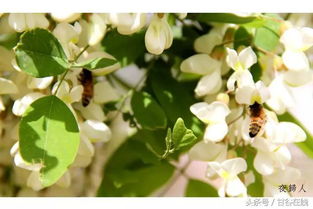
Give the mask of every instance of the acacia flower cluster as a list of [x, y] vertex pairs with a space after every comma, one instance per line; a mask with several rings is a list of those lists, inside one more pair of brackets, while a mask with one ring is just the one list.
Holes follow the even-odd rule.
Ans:
[[[193, 185], [195, 180], [187, 176], [186, 196], [193, 196], [195, 188], [201, 184], [214, 190], [211, 196], [231, 197], [291, 195], [279, 192], [278, 185], [291, 184], [301, 177], [301, 170], [289, 164], [293, 157], [289, 147], [298, 142], [305, 153], [312, 157], [311, 143], [302, 143], [312, 138], [302, 125], [288, 112], [297, 105], [291, 90], [313, 82], [312, 65], [313, 30], [309, 23], [298, 25], [295, 16], [263, 14], [251, 14], [247, 17], [236, 14], [200, 14], [90, 13], [12, 14], [0, 15], [0, 196], [148, 196], [162, 194], [163, 185], [169, 182], [178, 167], [180, 156], [187, 156], [192, 161], [201, 161], [207, 165], [206, 173], [198, 173], [207, 180]], [[219, 182], [214, 186], [207, 184], [214, 181]], [[261, 191], [254, 191], [255, 186]]]

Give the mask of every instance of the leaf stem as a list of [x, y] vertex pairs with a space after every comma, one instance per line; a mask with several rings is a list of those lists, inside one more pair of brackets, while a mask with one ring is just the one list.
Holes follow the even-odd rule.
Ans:
[[[64, 73], [61, 78], [59, 83], [58, 84], [56, 91], [52, 94], [55, 95], [56, 95], [61, 85], [70, 69], [71, 69], [72, 65], [64, 72]], [[74, 61], [71, 62], [76, 62], [79, 58], [89, 47], [89, 45], [86, 45], [79, 54], [75, 57]]]

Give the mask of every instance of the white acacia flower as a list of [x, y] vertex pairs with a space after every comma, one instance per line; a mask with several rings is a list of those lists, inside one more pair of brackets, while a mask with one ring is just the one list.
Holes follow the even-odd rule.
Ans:
[[79, 36], [81, 32], [81, 27], [79, 23], [77, 22], [73, 25], [72, 25], [68, 23], [64, 22], [57, 24], [57, 25], [53, 31], [54, 36], [59, 40], [64, 50], [66, 55], [69, 59], [73, 59], [78, 52], [79, 50], [77, 46], [74, 44], [78, 43], [79, 39]]
[[201, 36], [196, 39], [194, 43], [194, 47], [195, 51], [199, 53], [203, 53], [210, 54], [213, 49], [216, 45], [221, 44], [222, 42], [223, 35], [220, 29], [221, 28], [218, 28], [214, 27], [209, 33]]
[[260, 104], [262, 104], [267, 101], [270, 97], [270, 93], [268, 89], [261, 80], [254, 84], [256, 85], [246, 85], [242, 87], [236, 89], [235, 100], [240, 104], [244, 104], [251, 105], [255, 103], [256, 102]]
[[225, 197], [225, 195], [234, 197], [237, 196], [247, 196], [247, 190], [245, 186], [238, 177], [237, 175], [247, 169], [247, 165], [245, 160], [242, 158], [232, 158], [234, 159], [225, 160], [225, 161], [221, 163], [215, 162], [209, 162], [208, 165], [208, 172], [210, 175], [215, 172], [216, 173], [223, 179], [223, 182], [221, 188], [219, 188], [218, 193], [220, 197]]
[[275, 168], [284, 169], [291, 159], [291, 155], [287, 147], [288, 146], [280, 145], [276, 145], [269, 142], [266, 138], [260, 137], [256, 137], [251, 145], [257, 149], [257, 153], [254, 160], [254, 166], [257, 171], [263, 175], [270, 175], [274, 172]]
[[112, 101], [114, 101], [118, 100], [119, 96], [117, 90], [113, 88], [109, 82], [107, 81], [100, 81], [102, 82], [97, 82], [94, 86], [94, 95], [93, 99], [95, 103], [102, 104]]
[[205, 161], [214, 161], [221, 162], [225, 160], [226, 160], [227, 151], [227, 147], [225, 144], [221, 143], [214, 143], [209, 141], [205, 142], [206, 141], [201, 141], [199, 142], [191, 148], [188, 154], [190, 159], [192, 160]]
[[257, 149], [257, 154], [254, 160], [254, 165], [257, 171], [263, 175], [269, 175], [273, 173], [276, 168], [280, 169], [284, 169], [291, 159], [291, 155], [288, 149], [285, 145], [289, 143], [303, 142], [306, 138], [306, 134], [300, 127], [293, 123], [289, 122], [281, 122], [279, 123], [272, 120], [265, 125], [265, 134], [266, 138], [262, 137], [256, 137], [252, 145], [254, 147]]
[[84, 106], [80, 103], [78, 103], [74, 104], [74, 108], [80, 111], [81, 115], [87, 120], [105, 121], [106, 117], [103, 110], [101, 105], [99, 104], [94, 103], [94, 102], [92, 99], [88, 105], [89, 106], [83, 107]]
[[229, 67], [230, 67], [235, 71], [230, 77], [227, 82], [227, 86], [228, 90], [233, 91], [235, 88], [235, 82], [239, 88], [240, 87], [247, 85], [253, 86], [253, 79], [251, 74], [249, 70], [247, 69], [257, 62], [257, 58], [251, 47], [248, 47], [244, 49], [238, 54], [235, 50], [227, 48], [227, 54], [226, 61]]
[[19, 32], [23, 32], [23, 31], [32, 29], [37, 28], [46, 28], [49, 26], [49, 22], [45, 16], [45, 14], [37, 14], [29, 13], [25, 14], [21, 13], [10, 13], [9, 16], [8, 21], [9, 19], [9, 24], [15, 31]]
[[66, 103], [69, 104], [76, 102], [79, 102], [81, 99], [83, 91], [83, 87], [84, 86], [80, 85], [73, 86], [71, 89], [67, 81], [63, 81], [60, 86], [59, 85], [60, 82], [61, 81], [59, 81], [55, 83], [52, 89], [52, 93], [54, 94], [58, 87], [59, 86], [58, 92], [57, 90], [56, 96], [58, 97]]
[[109, 20], [111, 23], [112, 24], [117, 27], [117, 31], [121, 34], [125, 35], [129, 35], [134, 33], [140, 30], [146, 23], [146, 21], [147, 17], [145, 13], [110, 13], [109, 16]]
[[92, 142], [106, 142], [110, 139], [112, 135], [111, 131], [108, 126], [104, 123], [100, 121], [92, 120], [86, 120], [80, 125], [80, 129], [83, 134]]
[[100, 42], [106, 34], [108, 21], [107, 19], [107, 15], [105, 14], [93, 13], [95, 14], [90, 15], [89, 20], [87, 21], [83, 19], [80, 19], [79, 22], [82, 28], [82, 32], [81, 32], [78, 45], [82, 47], [85, 47], [86, 45], [95, 46], [100, 43]]
[[30, 89], [46, 89], [52, 82], [54, 77], [52, 76], [41, 78], [37, 78], [29, 76], [27, 80], [27, 87]]
[[56, 12], [52, 12], [51, 15], [51, 16], [55, 21], [60, 22], [69, 22], [67, 23], [73, 22], [78, 19], [80, 18], [81, 14], [79, 13], [72, 13], [64, 12], [61, 10], [60, 10]]
[[209, 94], [213, 94], [217, 93], [220, 89], [222, 85], [221, 72], [220, 73], [221, 67], [221, 62], [218, 61], [210, 57], [209, 55], [205, 54], [196, 54], [186, 59], [181, 63], [180, 68], [182, 72], [195, 74], [199, 75], [203, 75], [199, 81], [195, 90], [196, 96], [201, 97]]
[[16, 100], [15, 101], [13, 105], [12, 112], [17, 116], [22, 116], [31, 103], [32, 103], [36, 100], [46, 95], [43, 94], [38, 92], [33, 92], [28, 94], [27, 94], [21, 98]]
[[[27, 179], [27, 186], [32, 188], [33, 190], [38, 191], [44, 188], [43, 187], [43, 186], [40, 179], [40, 171], [43, 167], [44, 166], [40, 163], [31, 163], [33, 164], [24, 161], [19, 152], [19, 142], [16, 142], [12, 147], [10, 151], [11, 156], [14, 157], [14, 161], [15, 165], [21, 168], [31, 171]], [[67, 187], [70, 185], [70, 174], [67, 172], [55, 183], [60, 186]]]
[[165, 15], [161, 18], [156, 15], [154, 15], [148, 28], [145, 35], [145, 45], [149, 53], [157, 55], [161, 55], [164, 50], [169, 48], [172, 44], [173, 38], [173, 34], [171, 29], [166, 19]]
[[292, 71], [297, 71], [308, 70], [310, 69], [309, 62], [304, 52], [312, 46], [313, 46], [313, 29], [305, 27], [301, 28], [291, 28], [285, 31], [283, 35], [282, 35], [280, 39], [281, 43], [285, 46], [285, 51], [282, 56], [283, 61], [287, 68]]
[[230, 111], [227, 105], [221, 102], [214, 102], [210, 104], [209, 104], [205, 102], [200, 102], [195, 104], [190, 107], [191, 112], [196, 116], [203, 122], [207, 124], [207, 127], [205, 131], [204, 137], [204, 141], [208, 141], [217, 142], [221, 141], [224, 138], [228, 131], [228, 127], [226, 122], [225, 120], [226, 116], [230, 113]]
[[266, 102], [266, 104], [278, 114], [283, 114], [286, 110], [295, 106], [295, 100], [290, 90], [290, 87], [284, 82], [283, 77], [278, 75], [275, 78], [270, 84], [268, 88], [270, 92], [271, 96]]

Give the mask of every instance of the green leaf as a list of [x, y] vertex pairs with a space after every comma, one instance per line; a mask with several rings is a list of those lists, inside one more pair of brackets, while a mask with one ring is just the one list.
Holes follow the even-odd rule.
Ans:
[[141, 32], [130, 35], [123, 35], [119, 34], [116, 30], [113, 30], [106, 34], [106, 35], [102, 42], [102, 47], [103, 45], [104, 50], [116, 58], [120, 63], [122, 67], [126, 66], [132, 63], [138, 58], [143, 56], [146, 51], [144, 43], [144, 39], [145, 31], [141, 31]]
[[166, 183], [172, 175], [174, 171], [174, 167], [165, 161], [161, 161], [152, 153], [147, 149], [144, 143], [134, 140], [131, 138], [122, 145], [109, 160], [106, 166], [103, 179], [98, 191], [98, 196], [111, 197], [137, 197], [148, 196], [158, 188]]
[[296, 124], [301, 127], [306, 134], [307, 137], [305, 141], [303, 142], [295, 143], [308, 157], [313, 158], [313, 135], [305, 128], [301, 122], [296, 119], [293, 115], [288, 112], [285, 113], [281, 115], [277, 115], [279, 121], [287, 121], [292, 122]]
[[182, 118], [178, 118], [175, 124], [173, 129], [173, 133], [171, 135], [175, 150], [179, 150], [188, 147], [193, 144], [196, 143], [197, 139], [192, 130], [186, 128], [186, 127]]
[[43, 165], [40, 171], [40, 179], [43, 186], [47, 187], [55, 183], [67, 170], [74, 160], [77, 152], [80, 140], [78, 126], [74, 115], [64, 102], [55, 96], [46, 96], [34, 101], [24, 114], [20, 122], [19, 131], [19, 139], [20, 153], [23, 159], [30, 164], [39, 163]]
[[203, 22], [210, 22], [229, 23], [242, 24], [251, 22], [255, 20], [260, 17], [252, 16], [250, 16], [244, 17], [229, 13], [203, 13], [199, 14], [190, 14], [188, 17], [188, 18], [197, 20]]
[[260, 64], [258, 61], [256, 64], [252, 65], [251, 69], [250, 70], [251, 73], [253, 77], [253, 80], [256, 82], [260, 80], [261, 80], [262, 73], [262, 69]]
[[148, 80], [148, 84], [151, 88], [157, 100], [164, 111], [168, 119], [168, 126], [173, 127], [176, 122], [177, 118], [182, 118], [187, 126], [199, 137], [203, 134], [203, 124], [189, 111], [188, 111], [191, 105], [198, 101], [194, 98], [194, 89], [197, 82], [187, 82], [181, 83], [172, 78], [168, 66], [163, 63], [156, 63], [155, 65], [149, 74]]
[[212, 186], [202, 181], [194, 179], [189, 179], [185, 192], [185, 196], [188, 197], [218, 197], [218, 195], [216, 189]]
[[264, 24], [263, 26], [256, 29], [254, 40], [254, 44], [258, 47], [265, 50], [270, 51], [274, 51], [279, 42], [279, 37], [280, 23], [274, 19], [280, 19], [276, 16], [270, 15], [266, 15], [272, 18], [270, 18], [266, 19]]
[[134, 115], [138, 123], [145, 129], [153, 130], [161, 128], [165, 128], [167, 125], [167, 120], [166, 116], [164, 112], [157, 102], [146, 92], [134, 92], [134, 93], [131, 99], [131, 106], [134, 113]]
[[85, 68], [89, 70], [93, 70], [103, 68], [114, 65], [114, 64], [118, 63], [118, 61], [114, 59], [108, 58], [101, 57], [97, 58], [89, 60], [79, 63], [75, 64], [73, 67]]
[[252, 37], [250, 33], [247, 31], [245, 27], [239, 27], [236, 31], [234, 35], [234, 49], [238, 50], [238, 47], [243, 46], [250, 46], [252, 41]]
[[57, 39], [48, 31], [43, 29], [35, 29], [25, 32], [20, 38], [20, 40], [15, 49], [16, 59], [18, 65], [23, 71], [32, 76], [41, 78], [42, 77], [52, 76], [61, 74], [69, 68], [69, 64], [66, 56], [61, 45]]

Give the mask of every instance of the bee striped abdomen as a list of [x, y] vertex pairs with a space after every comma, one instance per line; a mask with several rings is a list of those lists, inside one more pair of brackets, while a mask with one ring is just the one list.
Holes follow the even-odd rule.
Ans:
[[256, 102], [255, 103], [249, 106], [250, 114], [250, 119], [249, 132], [249, 136], [252, 138], [258, 135], [258, 134], [261, 130], [266, 122], [266, 115], [262, 105]]
[[252, 117], [249, 128], [249, 136], [252, 138], [256, 136], [260, 131], [264, 123], [264, 121], [258, 118], [253, 119]]
[[82, 100], [82, 104], [85, 108], [89, 104], [93, 96], [93, 81], [92, 74], [89, 70], [85, 69], [84, 68], [80, 74], [79, 80], [81, 83], [83, 87]]

